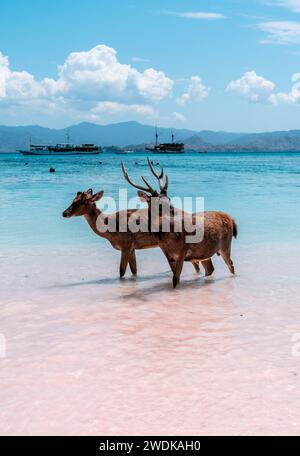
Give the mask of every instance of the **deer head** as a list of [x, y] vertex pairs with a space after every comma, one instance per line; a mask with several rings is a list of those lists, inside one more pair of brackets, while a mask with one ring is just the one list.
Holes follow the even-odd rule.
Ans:
[[173, 209], [170, 203], [170, 199], [167, 193], [168, 189], [169, 181], [167, 174], [164, 182], [164, 171], [162, 167], [159, 175], [156, 171], [148, 157], [147, 161], [151, 171], [157, 180], [159, 185], [159, 192], [152, 187], [146, 180], [142, 175], [141, 178], [147, 187], [145, 187], [137, 184], [132, 181], [129, 177], [123, 162], [121, 162], [123, 173], [126, 180], [130, 185], [139, 190], [137, 193], [141, 201], [146, 202], [150, 208], [152, 202], [152, 198], [155, 198], [155, 203], [162, 207], [172, 211]]
[[96, 207], [95, 203], [100, 200], [103, 196], [104, 192], [103, 191], [93, 194], [93, 190], [90, 189], [85, 192], [78, 192], [74, 199], [72, 203], [62, 214], [64, 218], [70, 218], [74, 216], [82, 216], [91, 212], [91, 210], [95, 209]]

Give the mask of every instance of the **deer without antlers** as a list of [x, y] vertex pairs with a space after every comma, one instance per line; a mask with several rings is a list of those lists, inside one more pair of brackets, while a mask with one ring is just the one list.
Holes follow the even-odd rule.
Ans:
[[[132, 274], [136, 274], [137, 272], [135, 249], [143, 249], [147, 248], [158, 247], [157, 241], [152, 233], [146, 233], [140, 232], [136, 233], [126, 232], [121, 232], [118, 230], [121, 217], [125, 217], [127, 222], [131, 215], [139, 211], [134, 209], [126, 211], [122, 211], [112, 214], [106, 215], [96, 206], [96, 202], [102, 198], [104, 193], [103, 191], [94, 194], [92, 188], [84, 192], [78, 192], [72, 203], [63, 213], [63, 217], [68, 218], [75, 216], [84, 216], [93, 231], [98, 235], [108, 240], [115, 249], [121, 251], [120, 273], [120, 277], [124, 276], [129, 262], [129, 264]], [[116, 231], [102, 230], [99, 229], [100, 224], [108, 225], [110, 221], [116, 227]]]

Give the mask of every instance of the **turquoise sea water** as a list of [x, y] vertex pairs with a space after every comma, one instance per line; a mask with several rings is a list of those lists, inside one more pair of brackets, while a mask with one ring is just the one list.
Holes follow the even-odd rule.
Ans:
[[[222, 210], [231, 213], [238, 222], [241, 242], [246, 244], [259, 243], [299, 243], [300, 223], [299, 212], [300, 190], [300, 153], [214, 153], [206, 154], [186, 153], [181, 156], [152, 155], [150, 159], [163, 165], [170, 178], [169, 196], [204, 196], [206, 210]], [[91, 187], [96, 191], [104, 190], [106, 195], [118, 199], [119, 187], [127, 188], [131, 197], [136, 192], [124, 182], [119, 160], [123, 159], [131, 176], [137, 181], [140, 175], [150, 176], [146, 161], [146, 154], [117, 155], [106, 153], [97, 156], [49, 157], [27, 157], [17, 154], [0, 154], [1, 191], [0, 200], [1, 219], [0, 234], [0, 245], [5, 248], [40, 245], [64, 245], [76, 243], [82, 245], [99, 241], [90, 232], [83, 219], [68, 221], [62, 219], [61, 213], [71, 202], [77, 191], [84, 191]], [[56, 169], [56, 174], [50, 174], [49, 169], [53, 165]]]
[[[233, 243], [232, 255], [237, 273], [233, 278], [220, 257], [214, 257], [215, 272], [210, 279], [196, 274], [190, 264], [185, 264], [180, 285], [176, 290], [172, 289], [169, 267], [159, 248], [137, 252], [138, 276], [133, 278], [129, 271], [121, 281], [118, 274], [120, 255], [104, 240], [94, 234], [83, 218], [63, 219], [61, 213], [71, 202], [76, 192], [93, 187], [94, 191], [104, 190], [107, 195], [117, 198], [120, 186], [128, 188], [121, 173], [120, 160], [124, 160], [132, 177], [137, 180], [141, 174], [150, 177], [145, 154], [125, 155], [102, 154], [96, 157], [25, 157], [15, 154], [0, 154], [1, 191], [0, 196], [0, 432], [5, 435], [157, 435], [163, 431], [167, 435], [202, 435], [273, 434], [300, 435], [299, 379], [300, 375], [300, 335], [299, 280], [300, 230], [299, 206], [300, 196], [300, 153], [245, 153], [197, 154], [187, 153], [182, 156], [153, 155], [151, 160], [162, 163], [170, 178], [169, 196], [204, 196], [206, 209], [227, 211], [235, 217], [239, 226], [239, 236]], [[51, 166], [56, 168], [56, 174], [48, 173]], [[130, 188], [130, 197], [136, 193]]]

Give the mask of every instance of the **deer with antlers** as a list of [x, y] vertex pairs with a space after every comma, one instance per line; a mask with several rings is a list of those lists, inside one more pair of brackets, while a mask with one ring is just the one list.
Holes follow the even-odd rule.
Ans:
[[[127, 223], [132, 219], [136, 220], [138, 225], [142, 220], [148, 222], [148, 209], [130, 209], [112, 214], [106, 215], [96, 206], [96, 202], [102, 198], [104, 193], [103, 191], [94, 194], [92, 188], [84, 192], [78, 192], [71, 204], [63, 213], [63, 218], [70, 218], [74, 216], [83, 216], [86, 220], [93, 231], [98, 235], [108, 240], [115, 249], [121, 251], [120, 272], [120, 278], [125, 275], [128, 264], [133, 275], [137, 273], [136, 255], [134, 250], [141, 249], [146, 249], [159, 247], [159, 241], [156, 235], [149, 230], [133, 232], [129, 230], [123, 231], [120, 230], [120, 221], [125, 219]], [[163, 174], [159, 176], [155, 173], [159, 180], [161, 186], [160, 192], [156, 192], [144, 178], [143, 179], [147, 187], [139, 187], [140, 190], [146, 191], [163, 200], [167, 198], [168, 178], [165, 183], [162, 182]], [[207, 275], [211, 275], [214, 269], [210, 260], [202, 263]], [[199, 262], [196, 260], [190, 260], [198, 273], [199, 271]], [[113, 226], [113, 230], [100, 229], [100, 226]], [[123, 164], [123, 172], [128, 177], [127, 173]], [[173, 271], [174, 263], [170, 263]], [[131, 185], [135, 185], [131, 181]], [[155, 171], [152, 166], [152, 170]]]
[[231, 216], [223, 212], [210, 211], [191, 215], [194, 226], [200, 225], [203, 229], [203, 236], [200, 242], [186, 242], [187, 236], [191, 234], [186, 232], [183, 223], [181, 232], [175, 232], [174, 228], [177, 216], [179, 216], [184, 219], [185, 214], [177, 210], [173, 207], [167, 194], [168, 182], [168, 178], [166, 178], [166, 184], [162, 188], [162, 183], [163, 171], [159, 177], [155, 172], [148, 159], [149, 165], [154, 175], [156, 175], [160, 185], [160, 196], [157, 197], [158, 193], [147, 183], [142, 176], [142, 180], [147, 184], [147, 189], [135, 184], [130, 180], [123, 164], [122, 165], [124, 175], [127, 181], [136, 188], [139, 189], [138, 194], [141, 200], [147, 203], [150, 218], [153, 211], [153, 205], [161, 204], [167, 206], [170, 211], [165, 211], [165, 215], [159, 216], [159, 223], [161, 227], [165, 217], [170, 220], [170, 228], [169, 232], [159, 231], [156, 235], [159, 245], [166, 257], [173, 271], [173, 287], [175, 288], [179, 283], [184, 261], [197, 261], [206, 262], [211, 261], [212, 256], [215, 254], [221, 255], [224, 261], [232, 274], [235, 273], [234, 267], [231, 257], [231, 249], [232, 237], [237, 237], [238, 231], [236, 222]]
[[[141, 178], [147, 187], [137, 184], [130, 178], [122, 160], [121, 164], [124, 177], [129, 184], [138, 190], [137, 194], [142, 201], [147, 203], [148, 207], [147, 213], [147, 217], [149, 229], [157, 240], [157, 245], [160, 246], [160, 239], [156, 232], [152, 233], [151, 226], [156, 225], [151, 221], [151, 201], [155, 200], [155, 204], [158, 208], [163, 210], [166, 209], [166, 213], [171, 213], [173, 217], [177, 217], [184, 218], [187, 214], [180, 210], [175, 208], [170, 204], [170, 200], [168, 193], [169, 179], [167, 174], [164, 179], [164, 171], [162, 167], [159, 175], [156, 171], [148, 157], [147, 159], [148, 164], [152, 173], [157, 180], [159, 185], [159, 191], [156, 191], [147, 181], [142, 175]], [[205, 277], [211, 276], [214, 271], [214, 267], [211, 258], [202, 260], [201, 263], [205, 270]], [[164, 253], [174, 274], [175, 263], [172, 255], [163, 250]], [[199, 260], [195, 259], [184, 259], [184, 261], [191, 262], [195, 268], [196, 272], [200, 272]]]

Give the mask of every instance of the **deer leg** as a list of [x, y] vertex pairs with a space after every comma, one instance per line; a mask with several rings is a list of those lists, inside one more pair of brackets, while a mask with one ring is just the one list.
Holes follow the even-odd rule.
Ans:
[[183, 265], [183, 260], [178, 260], [176, 264], [175, 273], [174, 271], [173, 278], [173, 288], [176, 288], [180, 281], [180, 276], [182, 271]]
[[229, 246], [228, 248], [220, 250], [220, 253], [224, 261], [228, 267], [230, 272], [233, 274], [235, 274], [235, 271], [233, 263], [231, 259], [231, 250]]
[[125, 275], [127, 267], [129, 261], [130, 253], [129, 251], [125, 250], [126, 251], [122, 251], [121, 257], [120, 268], [120, 276], [121, 278]]
[[173, 286], [175, 289], [178, 284], [179, 284], [181, 272], [182, 272], [184, 260], [186, 253], [186, 251], [185, 251], [181, 253], [177, 259], [176, 264], [175, 270], [173, 274]]
[[130, 256], [129, 260], [129, 264], [132, 274], [135, 275], [137, 274], [137, 271], [136, 256], [134, 249]]
[[205, 270], [205, 277], [211, 276], [212, 275], [214, 271], [214, 267], [211, 259], [206, 260], [201, 262]]
[[195, 260], [193, 260], [192, 263], [195, 269], [196, 274], [197, 273], [200, 273], [200, 266], [199, 261]]
[[176, 260], [171, 256], [165, 252], [163, 252], [165, 255], [167, 259], [169, 265], [174, 275], [176, 264]]
[[175, 273], [176, 266], [176, 262], [172, 257], [169, 262], [169, 264], [173, 274]]

